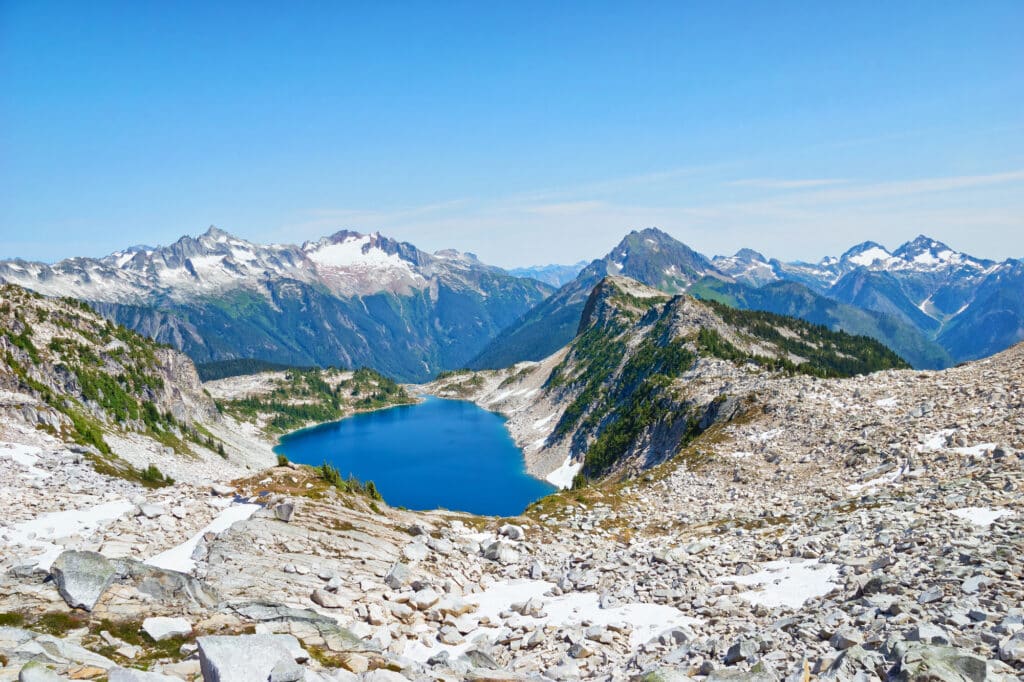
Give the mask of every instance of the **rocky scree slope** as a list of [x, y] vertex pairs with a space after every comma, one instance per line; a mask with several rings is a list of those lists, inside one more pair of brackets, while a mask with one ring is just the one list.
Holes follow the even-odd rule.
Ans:
[[183, 237], [168, 247], [134, 247], [99, 259], [71, 258], [52, 265], [17, 260], [0, 262], [0, 279], [52, 296], [71, 296], [87, 301], [105, 316], [136, 331], [182, 350], [198, 363], [249, 357], [297, 366], [370, 367], [401, 380], [421, 380], [447, 368], [464, 366], [500, 331], [551, 293], [552, 287], [532, 279], [519, 278], [478, 261], [475, 256], [448, 250], [431, 254], [380, 235], [345, 231], [302, 245], [259, 245], [213, 228], [198, 237]]
[[[1009, 682], [1024, 674], [1024, 545], [1024, 346], [942, 373], [888, 369], [850, 378], [759, 372], [764, 380], [743, 417], [719, 423], [682, 448], [680, 454], [629, 480], [600, 482], [543, 499], [515, 520], [489, 519], [448, 512], [414, 513], [389, 508], [346, 486], [329, 483], [310, 467], [276, 467], [219, 488], [181, 484], [154, 490], [100, 474], [47, 448], [33, 455], [5, 446], [0, 452], [12, 465], [0, 467], [0, 493], [8, 513], [0, 521], [0, 679], [223, 680], [695, 680], [755, 682], [782, 680]], [[69, 535], [49, 514], [58, 510], [97, 520]], [[38, 564], [38, 540], [57, 545], [50, 567]], [[618, 306], [642, 318], [651, 308], [620, 295]], [[130, 504], [99, 520], [95, 507], [117, 503], [126, 495]], [[646, 290], [624, 282], [618, 289], [638, 299]], [[14, 422], [4, 421], [4, 433], [26, 438]], [[733, 362], [704, 358], [729, 371]], [[25, 496], [27, 484], [46, 494]], [[710, 322], [715, 308], [701, 305]]]
[[779, 375], [804, 374], [823, 377], [839, 377], [908, 366], [899, 357], [874, 340], [836, 332], [792, 318], [735, 309], [683, 295], [671, 297], [625, 277], [606, 277], [594, 288], [585, 304], [576, 337], [568, 346], [540, 363], [523, 363], [499, 372], [455, 373], [440, 378], [426, 389], [438, 395], [469, 398], [509, 416], [509, 429], [526, 454], [528, 469], [564, 487], [573, 479], [569, 472], [587, 480], [642, 470], [676, 455], [680, 448], [717, 423], [743, 415], [749, 398]]

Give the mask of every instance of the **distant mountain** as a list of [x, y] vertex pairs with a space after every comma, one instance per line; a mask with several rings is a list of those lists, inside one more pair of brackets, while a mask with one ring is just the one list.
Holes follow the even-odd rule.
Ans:
[[957, 251], [942, 242], [921, 235], [891, 252], [876, 242], [866, 242], [856, 245], [838, 257], [828, 257], [817, 263], [786, 263], [746, 250], [729, 257], [717, 257], [712, 261], [716, 268], [738, 282], [758, 287], [777, 281], [800, 282], [820, 295], [867, 310], [887, 314], [913, 325], [944, 348], [955, 362], [979, 358], [1002, 350], [1024, 339], [1024, 316], [1019, 312], [1024, 290], [1021, 261], [1012, 259], [1001, 262], [977, 258]]
[[655, 227], [629, 233], [605, 258], [593, 261], [572, 280], [497, 336], [468, 366], [474, 369], [500, 368], [525, 360], [540, 360], [568, 343], [576, 334], [584, 305], [592, 290], [604, 277], [611, 275], [625, 276], [669, 293], [680, 293], [703, 277], [718, 273], [708, 259]]
[[498, 333], [553, 292], [551, 287], [535, 280], [516, 277], [457, 251], [424, 252], [411, 245], [376, 234], [343, 231], [304, 245], [261, 245], [243, 240], [214, 227], [198, 237], [185, 236], [167, 247], [133, 247], [102, 258], [71, 258], [52, 265], [17, 260], [0, 262], [0, 278], [47, 295], [83, 298], [104, 315], [135, 330], [180, 349], [199, 362], [238, 359], [255, 359], [297, 366], [367, 366], [404, 381], [422, 381], [441, 370], [465, 365]]
[[581, 261], [571, 265], [559, 265], [555, 264], [540, 266], [534, 266], [509, 269], [509, 274], [519, 277], [535, 279], [555, 287], [559, 287], [574, 279], [583, 268], [587, 265], [587, 261]]
[[[1024, 265], [1016, 259], [999, 262], [973, 257], [923, 235], [891, 251], [877, 242], [865, 242], [815, 263], [784, 262], [750, 249], [709, 259], [655, 227], [631, 232], [604, 257], [585, 265], [531, 267], [510, 272], [481, 263], [474, 255], [451, 250], [428, 253], [381, 235], [344, 231], [300, 245], [257, 245], [215, 228], [197, 237], [186, 236], [165, 247], [134, 246], [101, 258], [71, 258], [52, 265], [16, 260], [0, 261], [0, 279], [49, 295], [81, 298], [107, 317], [185, 352], [199, 364], [230, 360], [255, 360], [294, 366], [369, 367], [402, 381], [422, 381], [450, 368], [502, 368], [523, 360], [540, 360], [567, 344], [576, 334], [585, 302], [593, 289], [605, 276], [625, 276], [668, 294], [690, 293], [744, 308], [793, 315], [832, 329], [867, 335], [889, 346], [917, 368], [937, 368], [990, 355], [1024, 339]], [[575, 276], [556, 289], [540, 280], [561, 281], [575, 270]]]

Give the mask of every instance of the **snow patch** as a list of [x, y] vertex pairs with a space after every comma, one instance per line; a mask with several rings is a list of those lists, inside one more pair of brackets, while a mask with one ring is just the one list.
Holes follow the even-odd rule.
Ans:
[[[668, 629], [679, 627], [688, 627], [701, 622], [672, 606], [643, 603], [630, 603], [601, 608], [598, 594], [591, 592], [574, 592], [555, 597], [544, 596], [555, 584], [538, 580], [518, 579], [494, 584], [479, 593], [466, 595], [465, 600], [479, 605], [473, 616], [482, 619], [486, 617], [492, 623], [502, 622], [498, 615], [514, 604], [535, 598], [542, 599], [544, 616], [540, 618], [528, 616], [521, 617], [521, 621], [536, 626], [546, 625], [555, 628], [579, 625], [585, 621], [592, 625], [604, 626], [628, 623], [632, 628], [630, 644], [633, 649]], [[403, 655], [420, 662], [446, 649], [453, 660], [474, 645], [474, 640], [484, 633], [492, 642], [500, 632], [500, 628], [490, 628], [470, 632], [465, 643], [453, 646], [440, 644], [429, 646], [417, 641], [406, 647]]]
[[918, 448], [919, 452], [934, 452], [945, 448], [948, 436], [952, 435], [955, 431], [952, 429], [945, 429], [936, 433], [927, 436]]
[[993, 449], [998, 445], [995, 443], [982, 443], [977, 445], [965, 447], [959, 447], [952, 449], [955, 453], [968, 456], [980, 456]]
[[229, 506], [222, 511], [209, 523], [185, 542], [148, 559], [144, 563], [160, 568], [187, 573], [194, 569], [196, 565], [192, 555], [201, 538], [208, 532], [218, 533], [224, 531], [236, 522], [248, 519], [261, 505], [255, 504], [242, 503]]
[[567, 489], [571, 487], [575, 475], [579, 472], [582, 467], [582, 462], [574, 463], [568, 455], [564, 463], [546, 476], [546, 480], [552, 484], [562, 489]]
[[891, 254], [883, 248], [877, 247], [872, 247], [860, 253], [849, 258], [849, 261], [861, 266], [869, 266], [878, 261], [886, 262], [891, 258]]
[[995, 521], [1001, 518], [1014, 515], [1012, 511], [1007, 509], [995, 509], [984, 507], [969, 507], [952, 510], [949, 513], [976, 526], [987, 528]]
[[47, 571], [65, 548], [55, 543], [57, 539], [75, 536], [86, 538], [96, 531], [112, 522], [135, 507], [132, 503], [123, 499], [115, 499], [90, 508], [47, 513], [34, 519], [17, 524], [7, 533], [6, 545], [10, 547], [19, 545], [29, 550], [42, 550], [42, 553], [31, 558], [29, 563]]
[[778, 607], [787, 607], [791, 609], [799, 609], [809, 599], [825, 596], [841, 586], [836, 581], [839, 567], [833, 564], [821, 563], [816, 559], [790, 561], [786, 560], [772, 561], [763, 565], [763, 571], [749, 575], [720, 578], [720, 582], [762, 588], [741, 593], [738, 596], [746, 601], [771, 608]]
[[541, 429], [555, 417], [557, 413], [554, 412], [543, 418], [536, 420], [533, 424], [533, 429]]

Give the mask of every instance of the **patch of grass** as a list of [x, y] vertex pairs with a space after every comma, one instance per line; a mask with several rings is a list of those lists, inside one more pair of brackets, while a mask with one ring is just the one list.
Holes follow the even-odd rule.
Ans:
[[286, 455], [282, 454], [277, 454], [276, 458], [278, 467], [284, 467], [288, 465], [289, 461]]
[[88, 614], [61, 612], [48, 612], [28, 622], [26, 628], [55, 636], [63, 636], [69, 631], [86, 626], [88, 619]]
[[16, 612], [7, 612], [3, 613], [0, 613], [0, 626], [21, 627], [25, 621], [25, 617], [23, 614]]
[[194, 640], [194, 635], [174, 637], [157, 642], [144, 633], [141, 621], [115, 621], [103, 619], [90, 625], [90, 632], [97, 637], [101, 631], [106, 631], [118, 639], [141, 649], [140, 653], [134, 659], [128, 659], [116, 653], [116, 647], [105, 644], [105, 640], [99, 639], [105, 646], [99, 647], [98, 653], [125, 664], [146, 669], [152, 664], [161, 661], [177, 661], [183, 659], [180, 650], [183, 645]]

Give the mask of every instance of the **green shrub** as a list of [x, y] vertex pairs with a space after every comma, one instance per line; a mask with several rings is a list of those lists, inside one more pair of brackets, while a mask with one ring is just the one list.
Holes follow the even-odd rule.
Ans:
[[139, 477], [141, 482], [155, 485], [157, 487], [168, 486], [174, 484], [174, 479], [162, 473], [156, 465], [151, 464], [140, 472]]

